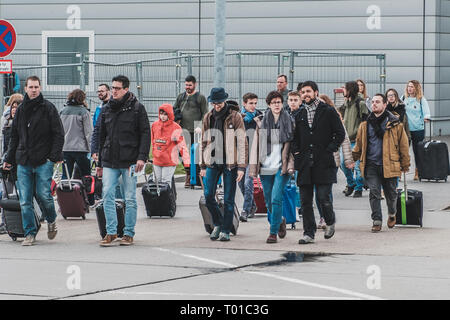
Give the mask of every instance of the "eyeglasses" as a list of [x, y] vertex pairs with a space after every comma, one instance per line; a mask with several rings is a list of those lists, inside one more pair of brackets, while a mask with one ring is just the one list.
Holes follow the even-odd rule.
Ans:
[[388, 94], [387, 97], [395, 97], [395, 94]]
[[278, 100], [277, 101], [273, 101], [269, 104], [271, 105], [282, 104], [282, 101]]
[[124, 88], [122, 87], [112, 87], [112, 90], [118, 90], [116, 91], [121, 90]]
[[211, 104], [214, 106], [220, 106], [224, 103], [222, 102], [217, 102], [219, 103], [212, 102]]

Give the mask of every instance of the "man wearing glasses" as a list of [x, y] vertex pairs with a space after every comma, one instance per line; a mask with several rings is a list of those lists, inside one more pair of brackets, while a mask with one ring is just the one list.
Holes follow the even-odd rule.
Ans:
[[115, 203], [116, 188], [121, 177], [126, 207], [124, 235], [119, 245], [129, 246], [133, 244], [137, 212], [136, 189], [136, 173], [142, 170], [148, 158], [150, 147], [150, 126], [145, 108], [129, 90], [129, 80], [126, 76], [120, 75], [112, 78], [112, 99], [104, 106], [100, 120], [99, 159], [99, 164], [103, 169], [103, 195], [107, 234], [100, 244], [102, 246], [112, 246], [117, 236], [117, 217]]

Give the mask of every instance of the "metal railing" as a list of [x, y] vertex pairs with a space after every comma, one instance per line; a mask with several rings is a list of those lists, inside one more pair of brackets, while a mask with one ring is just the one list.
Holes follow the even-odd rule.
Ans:
[[[130, 88], [144, 104], [150, 117], [155, 117], [160, 104], [174, 102], [178, 94], [184, 90], [184, 78], [191, 73], [197, 78], [199, 92], [207, 96], [214, 83], [214, 52], [195, 53], [178, 51], [158, 51], [156, 52], [94, 53], [86, 54], [80, 53], [16, 54], [12, 55], [14, 70], [19, 76], [23, 85], [27, 76], [36, 75], [41, 78], [45, 97], [50, 100], [59, 108], [63, 107], [68, 93], [76, 87], [86, 91], [89, 102], [97, 105], [96, 89], [99, 84], [104, 83], [110, 84], [113, 77], [119, 74], [125, 74], [130, 80]], [[332, 97], [334, 89], [341, 87], [346, 81], [362, 79], [366, 82], [368, 93], [385, 92], [386, 77], [385, 54], [357, 54], [287, 51], [279, 52], [235, 52], [226, 54], [226, 90], [232, 99], [241, 102], [242, 96], [247, 92], [256, 93], [260, 99], [258, 107], [265, 108], [265, 97], [269, 91], [276, 89], [276, 79], [278, 74], [286, 74], [289, 88], [295, 90], [298, 82], [313, 80], [318, 83], [320, 91]], [[49, 65], [48, 61], [64, 61], [64, 55], [77, 63]], [[48, 58], [58, 55], [59, 59]]]

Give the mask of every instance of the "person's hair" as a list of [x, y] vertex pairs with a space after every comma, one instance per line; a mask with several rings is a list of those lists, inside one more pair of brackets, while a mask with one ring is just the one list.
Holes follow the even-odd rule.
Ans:
[[288, 81], [287, 76], [283, 74], [281, 74], [277, 76], [277, 79], [281, 77], [283, 77], [285, 80], [287, 84]]
[[112, 82], [117, 81], [122, 83], [123, 88], [129, 88], [130, 83], [129, 78], [123, 75], [118, 75], [112, 79]]
[[313, 81], [307, 81], [303, 82], [300, 88], [301, 89], [305, 87], [311, 87], [313, 91], [319, 91], [317, 83]]
[[[363, 84], [363, 88], [364, 88], [362, 93], [365, 99], [369, 98], [368, 97], [367, 91], [366, 84], [362, 79], [357, 79], [356, 81], [358, 85], [359, 82]], [[359, 86], [358, 88], [358, 93], [359, 91]]]
[[299, 95], [298, 91], [291, 91], [289, 92], [288, 93], [288, 97], [291, 96], [298, 96], [300, 99], [300, 93]]
[[417, 101], [419, 101], [421, 100], [423, 96], [422, 87], [419, 81], [415, 80], [410, 80], [409, 82], [408, 80], [405, 90], [404, 98], [409, 97], [408, 91], [407, 88], [408, 84], [411, 83], [413, 84], [415, 89], [415, 93]]
[[378, 96], [382, 98], [384, 104], [388, 103], [387, 102], [387, 98], [386, 95], [385, 95], [381, 93], [378, 93], [374, 95], [375, 96], [373, 97]]
[[248, 100], [258, 99], [258, 96], [255, 94], [250, 92], [245, 94], [244, 94], [243, 98], [243, 102], [246, 103], [247, 103]]
[[330, 106], [335, 107], [335, 106], [332, 100], [326, 95], [325, 94], [321, 94], [320, 96], [319, 94], [319, 99], [326, 103], [326, 104]]
[[345, 83], [345, 88], [347, 92], [347, 97], [349, 97], [352, 101], [356, 99], [358, 95], [359, 91], [359, 89], [358, 85], [356, 81], [350, 81]]
[[83, 90], [79, 89], [76, 89], [74, 90], [68, 94], [67, 101], [70, 101], [76, 105], [82, 105], [86, 106], [86, 101], [85, 103], [86, 96], [85, 92]]
[[196, 83], [196, 79], [193, 75], [189, 75], [185, 78], [185, 82], [191, 82], [195, 84]]
[[105, 86], [108, 91], [110, 91], [110, 88], [108, 84], [102, 83], [103, 84], [99, 84], [98, 87]]
[[393, 106], [396, 106], [400, 101], [398, 93], [396, 89], [392, 88], [391, 88], [387, 90], [385, 96], [386, 94], [386, 99], [387, 97], [389, 92], [392, 91], [394, 93], [395, 99], [395, 105]]
[[272, 91], [267, 95], [266, 100], [267, 105], [270, 105], [271, 101], [276, 98], [280, 98], [282, 103], [283, 101], [283, 96], [277, 91]]
[[303, 82], [299, 82], [297, 86], [297, 92], [301, 90], [301, 85], [302, 87]]
[[16, 102], [18, 106], [22, 102], [24, 98], [22, 94], [19, 93], [15, 93], [11, 95], [5, 107], [9, 107], [13, 105]]
[[38, 81], [39, 83], [39, 85], [41, 85], [41, 81], [39, 77], [34, 75], [32, 76], [27, 77], [25, 83], [25, 88], [28, 84], [29, 79], [31, 81]]

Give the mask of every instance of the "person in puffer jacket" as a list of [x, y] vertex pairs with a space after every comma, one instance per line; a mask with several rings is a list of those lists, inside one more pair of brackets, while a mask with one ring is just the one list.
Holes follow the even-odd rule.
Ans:
[[168, 104], [162, 104], [159, 108], [159, 120], [153, 123], [151, 129], [151, 139], [153, 158], [153, 165], [156, 177], [159, 182], [166, 182], [172, 187], [172, 180], [178, 161], [178, 155], [181, 154], [185, 167], [190, 167], [190, 157], [182, 132], [182, 128], [174, 120], [174, 113], [172, 105]]

